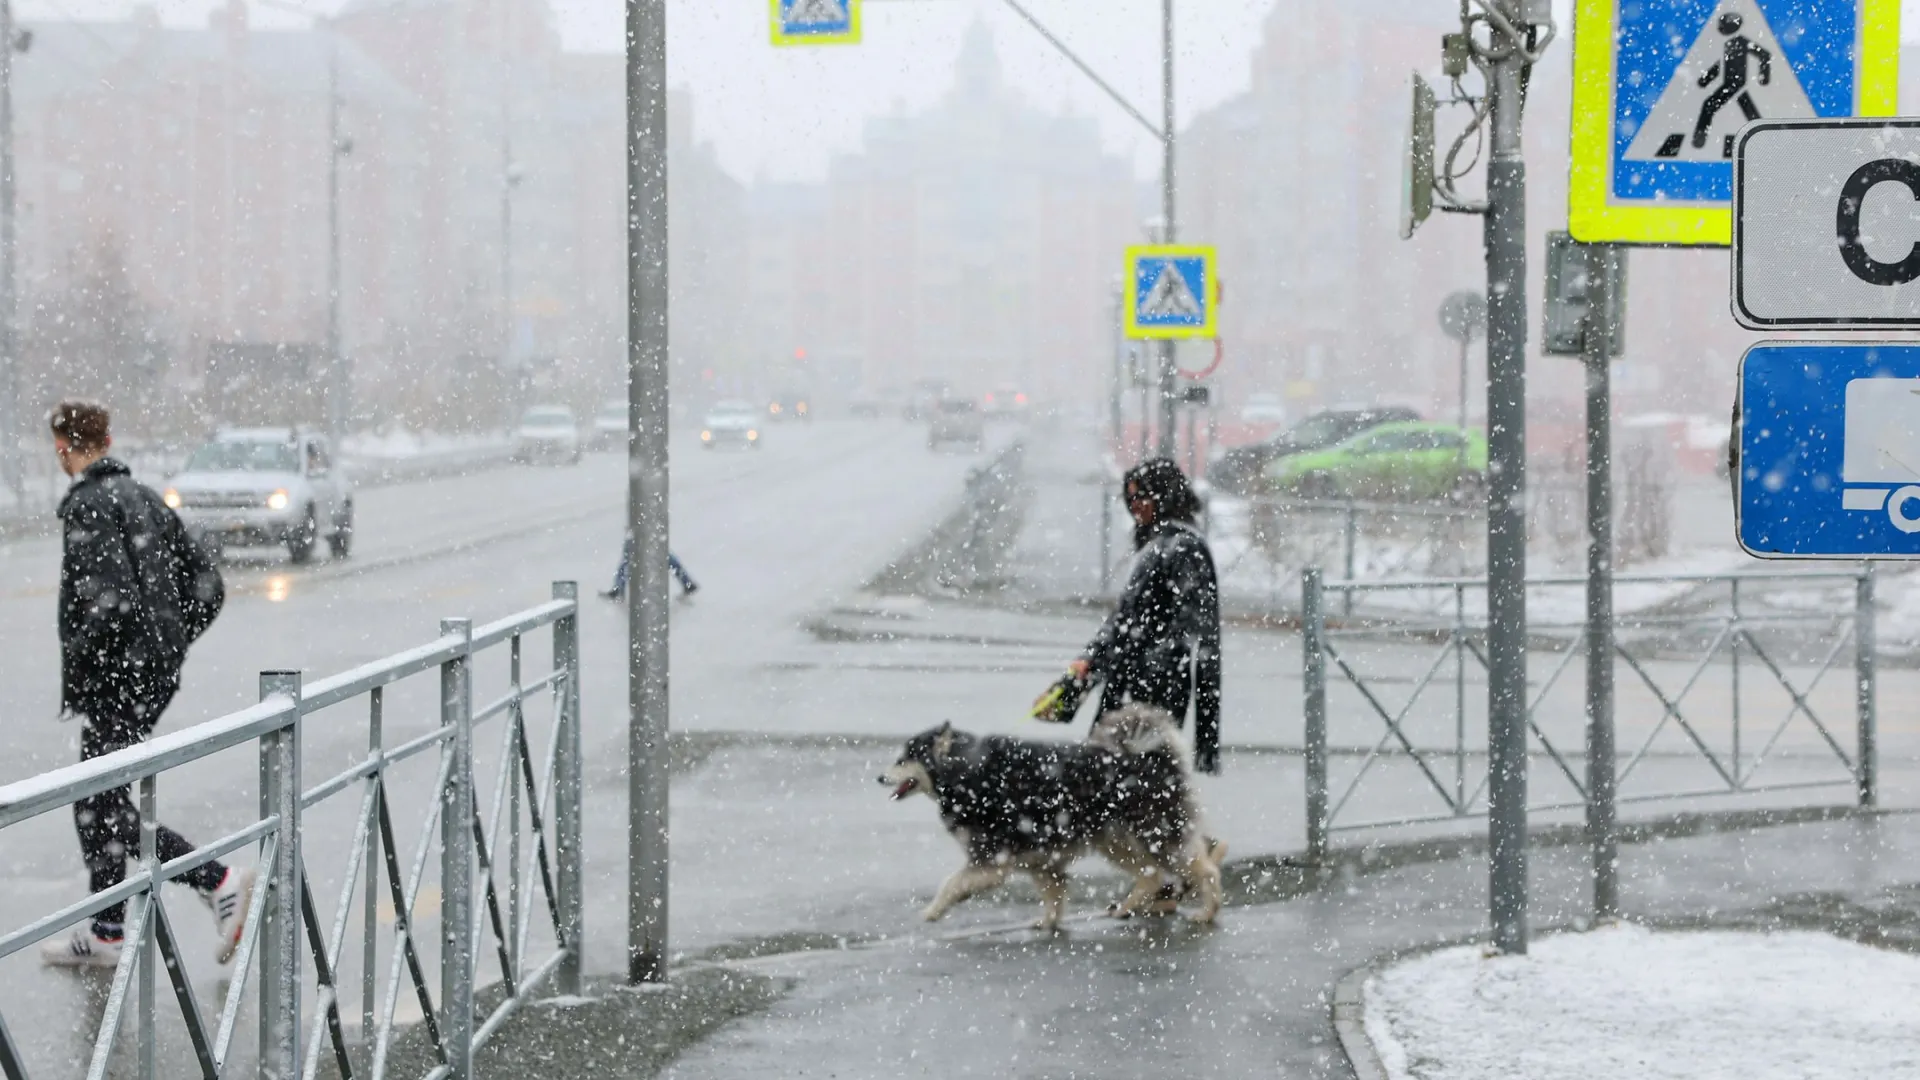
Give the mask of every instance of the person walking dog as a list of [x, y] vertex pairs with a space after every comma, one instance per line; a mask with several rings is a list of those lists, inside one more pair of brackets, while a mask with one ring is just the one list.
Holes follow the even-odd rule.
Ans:
[[[1154, 458], [1137, 465], [1124, 476], [1125, 499], [1134, 524], [1135, 561], [1117, 605], [1078, 659], [1073, 660], [1063, 684], [1084, 688], [1096, 679], [1104, 681], [1100, 709], [1102, 715], [1132, 701], [1166, 709], [1183, 728], [1190, 708], [1194, 716], [1194, 768], [1213, 775], [1219, 772], [1221, 689], [1221, 633], [1217, 574], [1210, 548], [1194, 523], [1202, 504], [1177, 465], [1169, 458]], [[1075, 694], [1055, 690], [1036, 703], [1035, 716], [1068, 721]]]
[[[224, 589], [217, 567], [158, 494], [133, 479], [128, 467], [110, 456], [109, 411], [93, 403], [70, 401], [56, 406], [49, 418], [56, 456], [73, 483], [57, 510], [63, 526], [63, 555], [57, 627], [62, 649], [62, 714], [79, 718], [82, 762], [139, 744], [149, 736], [177, 691], [188, 646], [206, 630], [223, 607]], [[78, 800], [73, 807], [81, 850], [94, 894], [124, 881], [127, 859], [138, 856], [142, 822], [125, 786]], [[228, 962], [237, 948], [253, 893], [254, 872], [210, 861], [177, 878], [198, 892], [213, 913], [220, 963]], [[124, 901], [103, 909], [67, 939], [51, 939], [41, 947], [46, 964], [69, 967], [114, 967], [123, 950]], [[166, 826], [157, 826], [158, 857], [166, 862], [192, 853], [195, 846]]]

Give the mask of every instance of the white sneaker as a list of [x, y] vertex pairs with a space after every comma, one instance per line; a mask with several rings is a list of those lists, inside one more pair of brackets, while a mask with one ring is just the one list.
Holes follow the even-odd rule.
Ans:
[[256, 877], [254, 870], [229, 867], [219, 884], [210, 892], [201, 895], [212, 911], [219, 943], [216, 954], [219, 963], [225, 964], [230, 961], [237, 950], [251, 904]]
[[75, 929], [69, 937], [62, 939], [50, 939], [42, 943], [40, 951], [44, 964], [55, 967], [112, 969], [118, 966], [123, 950], [123, 942], [118, 939], [107, 939], [97, 936], [88, 925]]

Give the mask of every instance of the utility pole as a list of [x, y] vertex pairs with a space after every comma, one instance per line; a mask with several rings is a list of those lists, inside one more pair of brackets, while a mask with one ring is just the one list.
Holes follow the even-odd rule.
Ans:
[[20, 459], [21, 426], [19, 418], [19, 379], [17, 317], [17, 276], [16, 175], [14, 151], [13, 68], [15, 37], [11, 0], [0, 0], [0, 480], [18, 499], [25, 495]]
[[339, 32], [335, 15], [319, 15], [290, 0], [258, 0], [262, 5], [313, 18], [315, 26], [324, 29], [328, 39], [327, 117], [327, 174], [328, 254], [326, 276], [327, 308], [324, 348], [328, 374], [324, 389], [327, 399], [326, 427], [338, 453], [338, 441], [345, 435], [350, 416], [351, 383], [342, 341], [342, 285], [340, 171], [341, 158], [351, 151], [351, 142], [341, 135], [341, 114]]
[[1527, 952], [1527, 670], [1525, 470], [1526, 464], [1526, 292], [1525, 169], [1522, 145], [1522, 85], [1530, 44], [1523, 16], [1532, 0], [1483, 0], [1489, 37], [1484, 60], [1490, 134], [1484, 233], [1488, 285], [1488, 594], [1490, 922], [1494, 947], [1505, 954]]
[[1624, 249], [1611, 245], [1581, 245], [1586, 271], [1588, 304], [1583, 339], [1586, 397], [1586, 462], [1588, 534], [1586, 697], [1587, 709], [1587, 827], [1592, 859], [1593, 913], [1596, 922], [1619, 917], [1615, 816], [1617, 773], [1614, 716], [1613, 562], [1614, 558], [1613, 495], [1611, 477], [1611, 399], [1610, 376], [1616, 300], [1612, 290], [1623, 287]]
[[[1175, 244], [1178, 236], [1176, 197], [1176, 138], [1174, 95], [1174, 39], [1173, 0], [1162, 0], [1162, 107], [1161, 138], [1163, 154], [1161, 185], [1163, 228], [1160, 244]], [[1173, 340], [1159, 342], [1158, 388], [1160, 399], [1157, 455], [1171, 459], [1176, 456], [1177, 390]]]
[[[1124, 334], [1124, 305], [1126, 301], [1126, 288], [1122, 281], [1116, 279], [1112, 286], [1111, 312], [1113, 340], [1112, 373], [1108, 405], [1109, 421], [1109, 438], [1106, 452], [1117, 460], [1123, 452], [1124, 432], [1123, 394], [1126, 375], [1128, 341]], [[1099, 585], [1102, 595], [1111, 586], [1112, 572], [1113, 490], [1103, 470], [1100, 499], [1100, 556]]]
[[668, 882], [668, 523], [668, 213], [666, 43], [666, 0], [626, 0], [628, 137], [628, 231], [629, 527], [634, 541], [629, 589], [629, 669], [628, 980], [635, 983], [665, 982], [667, 976]]
[[512, 211], [512, 195], [517, 182], [512, 154], [512, 81], [511, 2], [502, 0], [499, 27], [499, 45], [501, 52], [500, 139], [500, 223], [501, 361], [503, 370], [512, 358], [513, 342]]
[[347, 400], [350, 386], [341, 339], [341, 304], [340, 159], [346, 151], [340, 132], [339, 35], [331, 17], [324, 20], [329, 43], [328, 70], [328, 225], [329, 229], [328, 300], [326, 344], [330, 380], [328, 430], [338, 453], [338, 442], [346, 433], [349, 411]]

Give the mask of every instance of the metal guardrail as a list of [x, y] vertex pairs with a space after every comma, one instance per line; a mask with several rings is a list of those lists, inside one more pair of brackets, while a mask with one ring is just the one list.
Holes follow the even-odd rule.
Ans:
[[[1616, 638], [1615, 659], [1649, 692], [1662, 711], [1658, 723], [1616, 769], [1616, 790], [1637, 773], [1658, 737], [1672, 725], [1711, 770], [1717, 782], [1701, 790], [1621, 793], [1620, 803], [1747, 795], [1809, 787], [1849, 787], [1860, 806], [1872, 806], [1877, 797], [1875, 630], [1874, 589], [1871, 569], [1842, 571], [1761, 573], [1730, 575], [1620, 575], [1615, 585], [1682, 583], [1701, 591], [1726, 586], [1728, 605], [1719, 613], [1639, 616]], [[1484, 817], [1487, 777], [1473, 778], [1469, 760], [1485, 756], [1471, 748], [1467, 712], [1468, 674], [1486, 672], [1485, 621], [1468, 602], [1469, 595], [1485, 589], [1485, 579], [1464, 578], [1369, 582], [1326, 582], [1316, 567], [1302, 574], [1306, 807], [1309, 854], [1323, 856], [1333, 833]], [[1559, 654], [1537, 683], [1526, 711], [1531, 748], [1553, 764], [1578, 795], [1577, 801], [1529, 806], [1531, 812], [1585, 807], [1589, 792], [1569, 759], [1579, 752], [1556, 746], [1539, 721], [1538, 709], [1575, 658], [1585, 656], [1585, 624], [1542, 620], [1529, 627], [1541, 646]], [[1438, 812], [1356, 822], [1341, 822], [1342, 813], [1376, 764], [1390, 758], [1410, 762], [1440, 805]], [[1339, 794], [1330, 792], [1327, 699], [1330, 666], [1336, 679], [1352, 687], [1381, 731]], [[1793, 721], [1803, 717], [1846, 771], [1846, 779], [1779, 783], [1754, 781]], [[1403, 701], [1389, 702], [1378, 677], [1362, 672], [1348, 645], [1359, 639], [1427, 647], [1431, 653]], [[1855, 601], [1850, 611], [1756, 615], [1742, 601], [1757, 586], [1814, 586], [1851, 583]], [[1684, 710], [1685, 699], [1723, 658], [1731, 683], [1730, 746], [1715, 748]], [[1850, 752], [1808, 700], [1851, 645], [1854, 670], [1855, 740]], [[1742, 672], [1756, 664], [1767, 681], [1783, 690], [1792, 705], [1752, 752], [1743, 745]], [[1440, 598], [1407, 618], [1328, 619], [1329, 594], [1337, 594], [1348, 611], [1356, 599], [1419, 594]], [[1654, 638], [1670, 645], [1685, 638], [1706, 642], [1682, 683], [1662, 685], [1636, 646]], [[1442, 746], [1420, 746], [1406, 725], [1428, 691], [1451, 683], [1451, 730]], [[1797, 632], [1803, 641], [1818, 642], [1812, 674], [1798, 684], [1762, 632]], [[1585, 587], [1584, 577], [1530, 579], [1528, 587]]]
[[[1321, 565], [1337, 557], [1347, 579], [1464, 572], [1469, 566], [1484, 565], [1485, 507], [1474, 502], [1424, 501], [1391, 502], [1262, 496], [1249, 500], [1246, 507], [1248, 544], [1222, 573], [1230, 573], [1238, 562], [1257, 550], [1278, 565], [1302, 568]], [[1364, 575], [1360, 573], [1362, 559], [1368, 564]]]
[[[157, 1076], [158, 974], [167, 976], [201, 1076], [209, 1080], [234, 1074], [234, 1035], [251, 987], [259, 1022], [258, 1076], [312, 1080], [328, 1046], [339, 1077], [385, 1077], [400, 996], [412, 991], [437, 1063], [427, 1078], [470, 1078], [474, 1052], [548, 978], [565, 994], [580, 990], [582, 932], [580, 666], [576, 583], [555, 582], [552, 601], [483, 626], [448, 618], [430, 643], [309, 684], [296, 672], [262, 672], [258, 705], [103, 756], [0, 787], [0, 830], [118, 787], [136, 784], [143, 828], [137, 864], [125, 881], [0, 936], [0, 958], [18, 952], [118, 902], [128, 902], [125, 944], [111, 983], [86, 1076], [102, 1080], [127, 1012], [137, 1015], [136, 1074], [144, 1080]], [[258, 882], [223, 999], [210, 1017], [196, 993], [159, 888], [196, 868], [257, 842]], [[259, 747], [260, 811], [256, 821], [164, 864], [157, 856], [156, 824], [162, 774], [249, 742]], [[310, 884], [301, 817], [315, 806], [354, 789], [361, 797], [333, 921], [324, 924]], [[310, 787], [302, 773], [303, 725], [316, 711], [364, 699], [368, 737], [365, 757]], [[405, 872], [391, 809], [389, 770], [437, 748], [440, 761], [415, 851]], [[383, 726], [386, 688], [437, 671], [439, 722], [428, 732], [388, 747]], [[434, 847], [440, 854], [439, 983], [437, 1003], [423, 964], [414, 917]], [[338, 977], [357, 891], [362, 913], [361, 1046], [349, 1045], [342, 1019], [344, 992]], [[475, 732], [501, 718], [501, 757], [485, 818], [475, 790]], [[504, 1000], [483, 1018], [475, 1012], [483, 917], [488, 925]], [[508, 692], [485, 704], [473, 702], [473, 666], [489, 650], [506, 653]], [[535, 762], [525, 705], [541, 694], [552, 698], [552, 718], [544, 758]], [[522, 639], [550, 626], [553, 667], [535, 678], [523, 672]], [[20, 1045], [0, 1015], [0, 1070], [11, 1080], [29, 1076]], [[556, 947], [538, 961], [526, 955], [537, 906], [544, 907]], [[391, 903], [386, 979], [376, 998], [382, 900]], [[301, 1011], [309, 999], [315, 1015], [303, 1040]]]

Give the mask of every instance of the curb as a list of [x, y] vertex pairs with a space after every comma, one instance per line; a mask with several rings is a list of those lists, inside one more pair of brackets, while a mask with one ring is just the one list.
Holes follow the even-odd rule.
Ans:
[[1337, 982], [1334, 989], [1331, 1014], [1336, 1035], [1356, 1080], [1390, 1080], [1389, 1074], [1365, 1031], [1364, 1014], [1364, 987], [1375, 971], [1377, 961], [1350, 971]]

